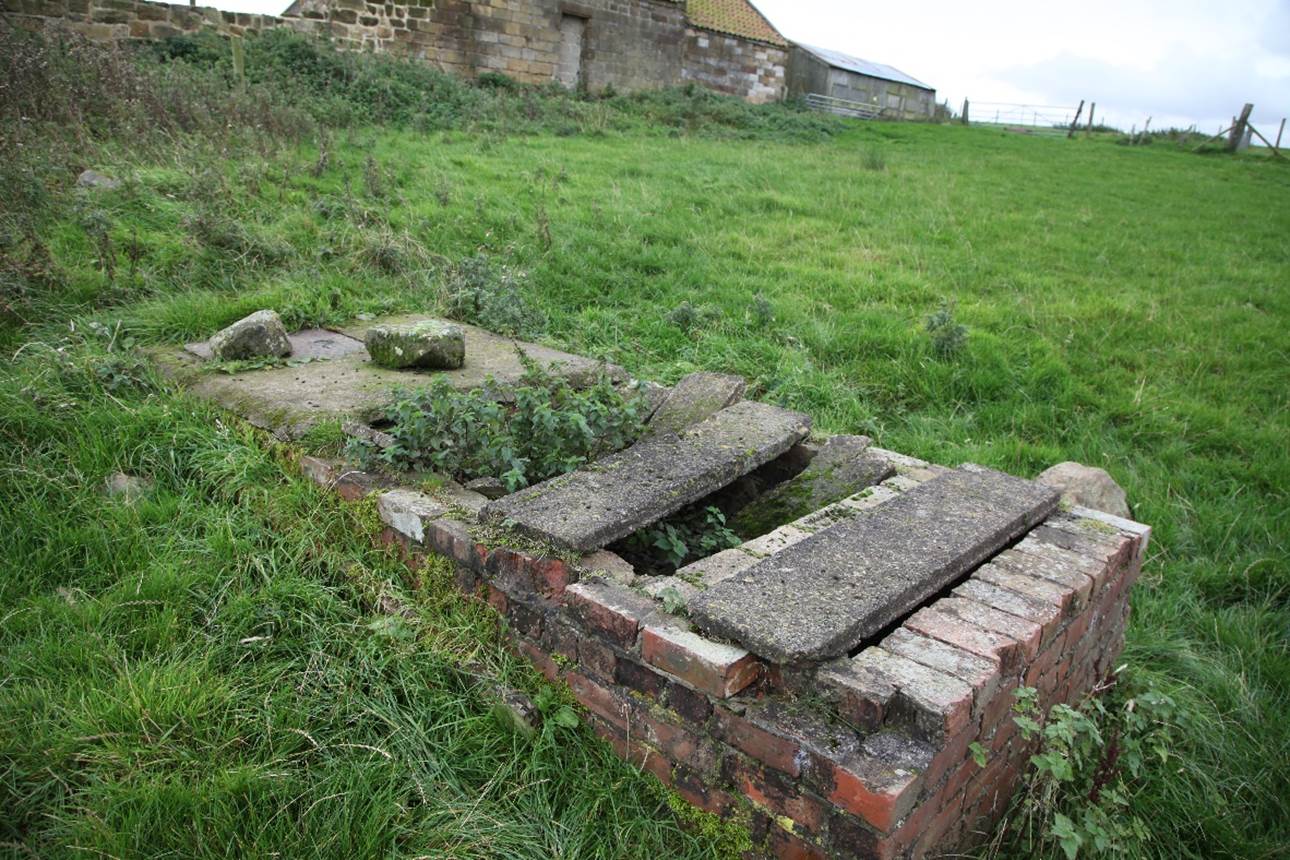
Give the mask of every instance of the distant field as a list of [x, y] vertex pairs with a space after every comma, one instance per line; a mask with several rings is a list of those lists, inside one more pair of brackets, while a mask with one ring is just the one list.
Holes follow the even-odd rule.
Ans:
[[[951, 465], [971, 460], [1028, 476], [1067, 458], [1105, 467], [1125, 486], [1137, 517], [1155, 528], [1124, 658], [1129, 685], [1168, 691], [1186, 710], [1186, 731], [1167, 768], [1149, 773], [1131, 807], [1155, 832], [1151, 856], [1270, 857], [1290, 851], [1290, 652], [1290, 335], [1290, 169], [1276, 162], [950, 127], [868, 123], [813, 143], [626, 132], [528, 135], [360, 127], [331, 134], [327, 146], [286, 144], [200, 163], [131, 155], [128, 145], [107, 146], [92, 167], [128, 179], [122, 189], [62, 198], [40, 230], [51, 253], [43, 293], [22, 298], [0, 332], [0, 554], [0, 843], [11, 856], [186, 856], [705, 857], [735, 845], [737, 834], [681, 828], [658, 787], [614, 759], [584, 728], [524, 742], [495, 725], [469, 659], [506, 681], [535, 690], [537, 678], [505, 653], [485, 611], [452, 597], [441, 570], [428, 575], [419, 620], [406, 628], [381, 622], [370, 598], [398, 569], [358, 534], [365, 513], [340, 508], [282, 469], [280, 450], [154, 380], [131, 347], [200, 337], [258, 307], [276, 307], [293, 325], [342, 321], [360, 313], [439, 308], [441, 267], [479, 253], [526, 274], [523, 291], [545, 316], [544, 340], [668, 383], [694, 368], [736, 372], [752, 380], [752, 395], [808, 411], [825, 430], [869, 433], [883, 446]], [[922, 326], [945, 301], [969, 334], [960, 354], [937, 359]], [[104, 500], [99, 487], [117, 468], [154, 477], [158, 489], [137, 507]]]

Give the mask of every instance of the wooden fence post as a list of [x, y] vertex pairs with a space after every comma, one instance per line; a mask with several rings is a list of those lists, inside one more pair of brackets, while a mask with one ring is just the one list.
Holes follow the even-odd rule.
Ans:
[[969, 125], [969, 100], [965, 97], [963, 104], [961, 116], [961, 123], [965, 125]]
[[1286, 118], [1283, 118], [1280, 125], [1276, 140], [1276, 148], [1279, 149], [1281, 144], [1282, 134], [1284, 131], [1286, 123]]
[[1238, 148], [1246, 136], [1246, 129], [1253, 107], [1253, 103], [1246, 103], [1243, 107], [1239, 117], [1234, 123], [1227, 147], [1228, 152], [1236, 152]]
[[1094, 101], [1090, 106], [1086, 130], [1089, 134], [1093, 130], [1094, 122], [1094, 117], [1096, 105]]
[[1083, 110], [1085, 102], [1085, 100], [1081, 99], [1074, 118], [1072, 121], [1068, 131], [1068, 139], [1072, 138]]

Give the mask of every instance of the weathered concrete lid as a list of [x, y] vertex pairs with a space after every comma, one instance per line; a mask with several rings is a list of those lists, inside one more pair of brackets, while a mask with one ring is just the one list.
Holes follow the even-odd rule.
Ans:
[[514, 340], [471, 325], [459, 324], [465, 334], [466, 360], [460, 369], [419, 371], [383, 369], [370, 362], [362, 341], [369, 328], [384, 324], [404, 324], [436, 319], [420, 315], [403, 315], [343, 326], [336, 331], [310, 330], [291, 335], [292, 359], [287, 365], [226, 374], [203, 371], [203, 360], [211, 357], [207, 343], [189, 344], [182, 353], [160, 353], [159, 362], [195, 393], [239, 414], [257, 426], [289, 438], [297, 436], [319, 421], [330, 418], [369, 421], [391, 403], [397, 390], [415, 388], [441, 378], [461, 391], [483, 386], [490, 377], [502, 386], [517, 384], [524, 372], [518, 349], [545, 369], [578, 385], [588, 384], [601, 372], [618, 382], [628, 379], [622, 368], [539, 345]]
[[977, 467], [960, 467], [912, 488], [885, 503], [851, 517], [788, 546], [689, 601], [690, 618], [705, 632], [732, 639], [760, 656], [775, 663], [794, 663], [840, 656], [899, 619], [960, 576], [970, 571], [1050, 514], [1057, 506], [1058, 492], [1033, 482]]
[[527, 535], [579, 551], [594, 550], [654, 522], [703, 497], [778, 456], [809, 433], [810, 417], [766, 404], [746, 400], [722, 410], [678, 435], [648, 439], [573, 472], [541, 483], [490, 503], [483, 510], [484, 519], [505, 521]]

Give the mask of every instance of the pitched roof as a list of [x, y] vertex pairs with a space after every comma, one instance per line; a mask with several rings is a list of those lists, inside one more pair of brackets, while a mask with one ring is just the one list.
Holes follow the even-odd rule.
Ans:
[[698, 27], [780, 46], [787, 47], [789, 43], [761, 13], [747, 0], [686, 0], [686, 14], [689, 22]]
[[928, 90], [934, 90], [934, 88], [890, 66], [865, 60], [836, 51], [798, 43], [798, 47], [810, 53], [831, 66], [870, 77], [901, 83]]

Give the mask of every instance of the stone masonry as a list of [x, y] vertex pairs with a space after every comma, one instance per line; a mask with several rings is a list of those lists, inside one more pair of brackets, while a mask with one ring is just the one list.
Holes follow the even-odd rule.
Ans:
[[[731, 402], [560, 477], [492, 501], [447, 479], [424, 491], [423, 476], [384, 476], [309, 456], [297, 458], [305, 476], [350, 501], [373, 497], [384, 528], [380, 538], [414, 569], [434, 554], [452, 560], [457, 586], [497, 610], [510, 643], [550, 680], [568, 683], [595, 731], [621, 755], [703, 810], [748, 823], [757, 858], [897, 858], [967, 850], [980, 843], [1006, 807], [1034, 750], [1011, 718], [1017, 687], [1035, 687], [1041, 708], [1079, 701], [1111, 674], [1124, 640], [1131, 586], [1139, 574], [1150, 533], [1142, 524], [1077, 506], [1059, 507], [1053, 488], [970, 465], [949, 469], [866, 444], [835, 445], [808, 434], [809, 418], [771, 405], [728, 397]], [[883, 459], [869, 487], [670, 573], [642, 572], [606, 545], [692, 501], [721, 505], [726, 489], [755, 478], [763, 496], [803, 473], [821, 450], [841, 448], [858, 457]], [[345, 430], [371, 440], [383, 435], [361, 419], [397, 385], [414, 384], [416, 372], [362, 371], [366, 356], [359, 334], [381, 320], [335, 331], [292, 334], [293, 349], [316, 359], [297, 368], [247, 370], [236, 388], [211, 388], [190, 363], [210, 354], [206, 344], [191, 345], [171, 370], [194, 390], [262, 423], [265, 399], [283, 390], [283, 370], [292, 372], [289, 424], [308, 423], [309, 414], [352, 418]], [[488, 366], [501, 378], [517, 378], [483, 331], [468, 328], [465, 366], [432, 373], [466, 388]], [[364, 387], [361, 396], [322, 391], [343, 376]], [[554, 362], [560, 353], [518, 343], [530, 355]], [[582, 385], [576, 356], [565, 377]]]
[[623, 92], [671, 86], [690, 81], [756, 102], [780, 99], [784, 92], [786, 47], [693, 27], [687, 21], [685, 4], [676, 0], [490, 0], [425, 0], [421, 2], [377, 3], [364, 0], [298, 0], [281, 17], [137, 0], [3, 0], [3, 17], [13, 25], [30, 30], [74, 32], [98, 41], [154, 40], [206, 31], [226, 36], [251, 36], [269, 29], [283, 27], [329, 39], [342, 48], [389, 53], [422, 60], [442, 70], [467, 77], [495, 71], [527, 84], [546, 84], [560, 79], [562, 22], [571, 17], [583, 22], [581, 44], [575, 48], [580, 85], [595, 93], [611, 88]]

